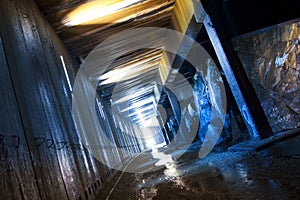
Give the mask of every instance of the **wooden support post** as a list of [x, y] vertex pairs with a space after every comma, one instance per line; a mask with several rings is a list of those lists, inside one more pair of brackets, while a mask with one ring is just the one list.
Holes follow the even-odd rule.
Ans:
[[[221, 8], [222, 2], [207, 0], [201, 0], [203, 7], [208, 14], [205, 18], [204, 25], [214, 48], [218, 58], [238, 106], [241, 113], [253, 138], [259, 136], [262, 138], [268, 137], [273, 134], [271, 128], [255, 92], [236, 53], [231, 42], [232, 35], [233, 35], [225, 15]], [[199, 11], [194, 12], [204, 12], [203, 10]]]

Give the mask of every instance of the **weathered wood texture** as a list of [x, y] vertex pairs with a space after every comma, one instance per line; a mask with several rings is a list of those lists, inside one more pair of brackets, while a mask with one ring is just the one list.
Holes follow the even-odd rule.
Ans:
[[1, 31], [4, 47], [6, 54], [16, 95], [20, 110], [21, 116], [24, 126], [26, 138], [27, 138], [37, 178], [37, 182], [40, 187], [40, 193], [42, 198], [47, 198], [51, 199], [58, 198], [67, 199], [67, 194], [64, 185], [57, 152], [55, 149], [38, 148], [36, 143], [45, 140], [49, 140], [50, 144], [55, 138], [56, 131], [61, 133], [61, 128], [53, 124], [58, 118], [54, 108], [57, 104], [51, 82], [48, 72], [47, 66], [44, 59], [41, 41], [31, 7], [31, 1], [1, 1]]
[[81, 1], [59, 0], [35, 0], [55, 30], [63, 40], [66, 46], [74, 57], [81, 57], [85, 58], [90, 51], [97, 45], [112, 35], [119, 32], [129, 29], [141, 27], [168, 27], [170, 24], [172, 11], [174, 6], [175, 0], [153, 0], [141, 1], [135, 4], [119, 10], [113, 13], [86, 23], [74, 26], [67, 26], [64, 21], [65, 18], [76, 9], [81, 9], [81, 7], [94, 2], [85, 0]]
[[[31, 156], [29, 152], [26, 139], [21, 121], [12, 83], [5, 55], [1, 37], [0, 40], [0, 92], [1, 96], [0, 103], [0, 193], [2, 199], [39, 199], [39, 194], [38, 187], [35, 181], [36, 177], [32, 165]], [[26, 182], [29, 184], [24, 184]]]
[[[223, 2], [220, 0], [214, 2], [207, 0], [202, 0], [203, 7], [208, 14], [210, 18], [205, 18], [207, 19], [211, 19], [211, 23], [207, 20], [205, 24], [207, 31], [211, 33], [211, 40], [215, 49], [216, 53], [219, 54], [220, 61], [225, 63], [228, 67], [227, 73], [232, 75], [228, 76], [227, 77], [229, 83], [231, 79], [236, 82], [236, 86], [240, 88], [240, 90], [237, 90], [239, 95], [235, 96], [236, 101], [242, 113], [244, 113], [244, 119], [247, 119], [248, 113], [250, 112], [249, 118], [253, 118], [254, 123], [250, 119], [249, 121], [251, 124], [255, 124], [257, 130], [261, 138], [265, 138], [271, 136], [273, 133], [255, 92], [252, 85], [249, 80], [246, 74], [242, 64], [238, 57], [238, 56], [233, 47], [232, 42], [233, 33], [226, 15], [223, 9]], [[231, 88], [233, 95], [235, 91], [235, 88]], [[243, 105], [246, 110], [247, 111], [243, 112]], [[243, 98], [245, 103], [241, 99]], [[225, 74], [226, 72], [224, 67]]]
[[[71, 85], [75, 77], [77, 68], [68, 52], [61, 41], [47, 21], [41, 14], [38, 8], [33, 0], [1, 0], [0, 5], [0, 33], [2, 39], [0, 43], [0, 66], [1, 70], [0, 79], [0, 90], [2, 95], [0, 103], [0, 166], [1, 170], [0, 189], [1, 199], [90, 199], [96, 196], [102, 187], [116, 172], [104, 166], [93, 157], [82, 144], [72, 117], [71, 104]], [[64, 71], [68, 72], [68, 79]]]
[[[192, 38], [196, 38], [201, 27], [201, 25], [194, 23], [190, 23], [194, 21], [193, 17], [194, 9], [192, 1], [178, 0], [175, 3], [173, 11], [171, 17], [170, 28], [183, 34], [185, 34]], [[160, 72], [162, 81], [163, 83], [175, 81], [174, 80], [176, 74], [169, 74], [171, 67], [176, 69], [180, 68], [184, 60], [185, 59], [176, 55], [166, 51], [163, 51], [162, 55]], [[186, 56], [191, 49], [192, 44], [186, 44], [182, 43], [179, 48], [177, 52], [186, 52]]]

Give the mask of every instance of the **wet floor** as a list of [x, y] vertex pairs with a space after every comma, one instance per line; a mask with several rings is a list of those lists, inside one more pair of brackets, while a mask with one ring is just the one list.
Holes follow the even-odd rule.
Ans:
[[176, 159], [176, 154], [181, 155], [180, 150], [174, 150], [171, 155], [167, 153], [163, 149], [159, 151], [146, 152], [136, 158], [127, 168], [140, 173], [119, 173], [103, 190], [103, 192], [98, 199], [129, 199], [163, 200], [198, 199], [263, 199], [261, 200], [270, 199], [278, 200], [291, 199], [300, 199], [300, 138], [299, 136], [277, 144], [259, 152], [248, 151], [230, 152], [213, 152], [203, 159], [198, 159], [198, 148], [194, 148], [189, 150], [179, 158]]

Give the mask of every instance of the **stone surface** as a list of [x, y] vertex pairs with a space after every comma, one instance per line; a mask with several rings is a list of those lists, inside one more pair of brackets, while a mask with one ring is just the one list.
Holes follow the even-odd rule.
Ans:
[[283, 26], [278, 26], [261, 31], [259, 33], [234, 40], [234, 45], [245, 68], [247, 74], [254, 87], [263, 108], [274, 132], [300, 127], [300, 49], [299, 45], [300, 39], [300, 22]]

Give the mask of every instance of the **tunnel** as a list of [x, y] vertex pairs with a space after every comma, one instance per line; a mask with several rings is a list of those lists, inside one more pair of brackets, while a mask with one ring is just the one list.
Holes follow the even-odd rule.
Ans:
[[289, 0], [277, 2], [266, 0], [78, 0], [0, 0], [0, 176], [0, 199], [7, 200], [23, 199], [34, 200], [133, 200], [206, 199], [210, 200], [253, 199], [300, 199], [300, 20], [298, 0]]

